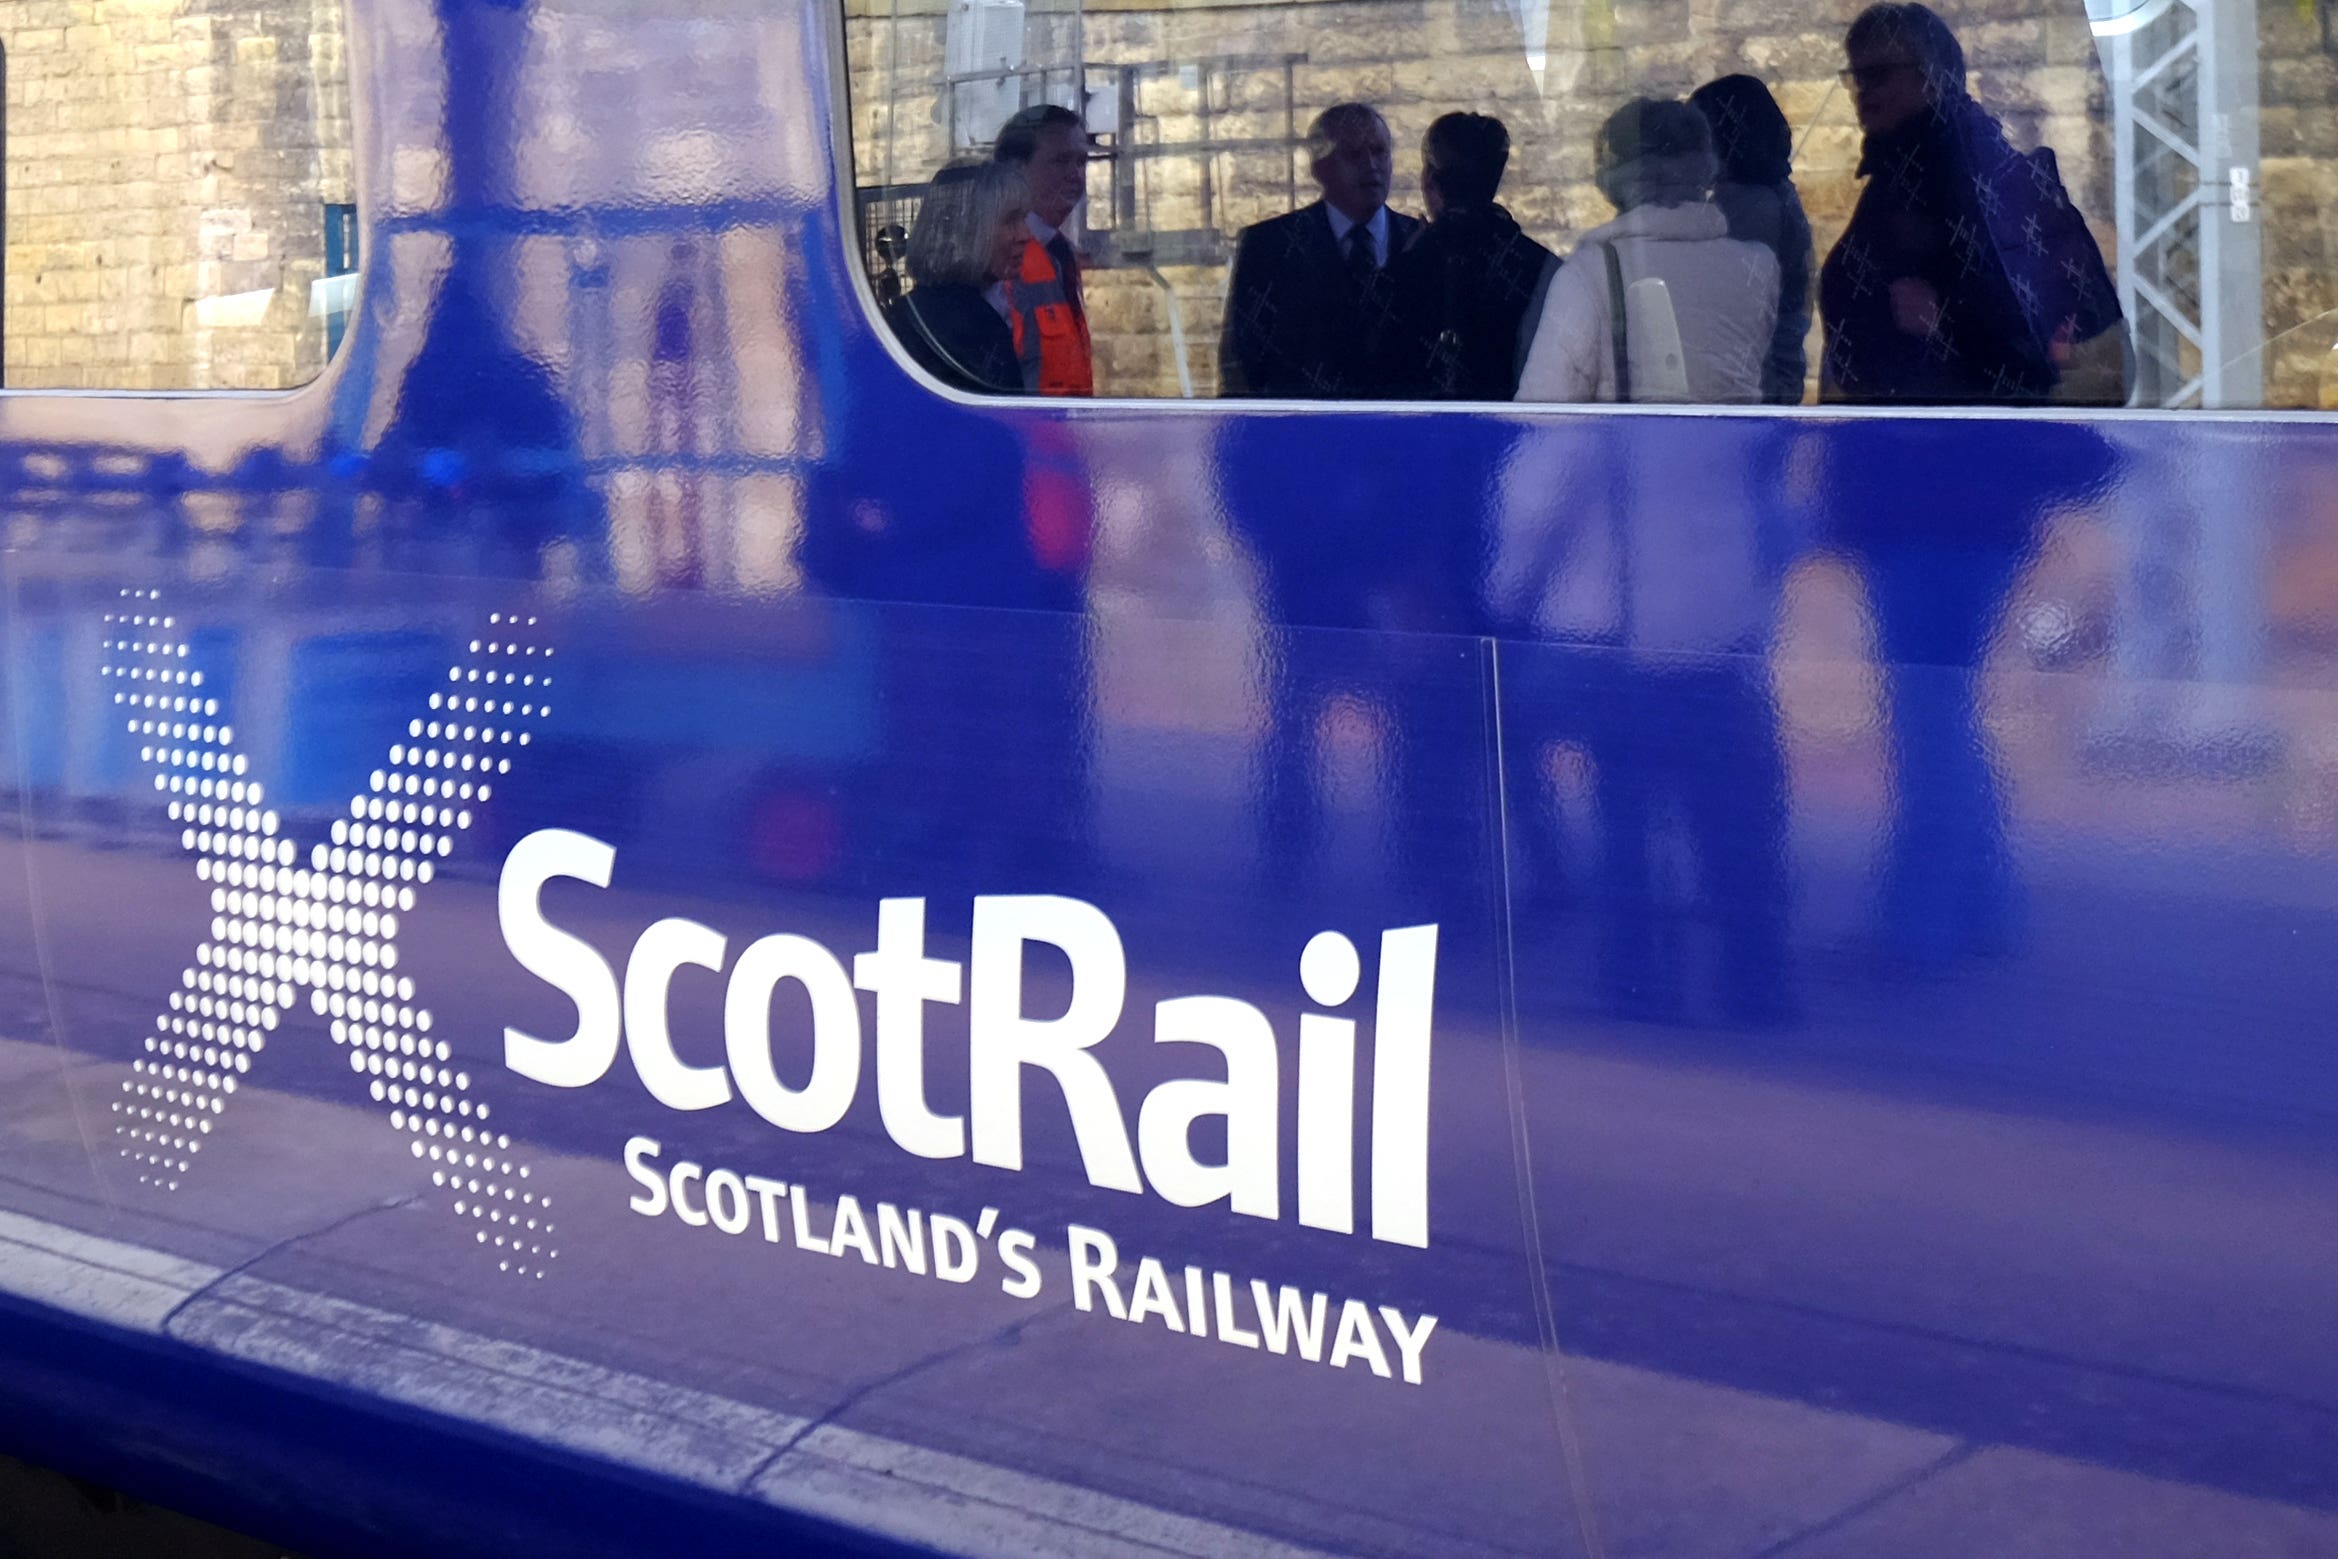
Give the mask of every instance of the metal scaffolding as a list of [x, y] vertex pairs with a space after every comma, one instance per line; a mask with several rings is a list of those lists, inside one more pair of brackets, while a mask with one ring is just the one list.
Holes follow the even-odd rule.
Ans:
[[2263, 401], [2264, 347], [2258, 184], [2258, 48], [2255, 0], [2087, 0], [2108, 78], [2115, 150], [2114, 179], [2120, 297], [2132, 330], [2137, 366], [2132, 402], [2144, 406], [2252, 407]]

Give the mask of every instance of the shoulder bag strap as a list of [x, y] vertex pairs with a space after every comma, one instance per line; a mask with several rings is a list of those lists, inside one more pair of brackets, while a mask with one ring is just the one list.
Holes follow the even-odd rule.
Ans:
[[[1618, 598], [1618, 631], [1627, 651], [1634, 642], [1636, 589], [1631, 527], [1612, 489], [1609, 497], [1611, 533], [1616, 559]], [[1612, 347], [1615, 365], [1618, 402], [1628, 403], [1632, 400], [1625, 290], [1619, 256], [1612, 242], [1602, 247], [1610, 297]]]
[[1628, 403], [1633, 399], [1629, 358], [1624, 282], [1619, 258], [1614, 243], [1601, 244], [1609, 290], [1612, 348], [1619, 402]]

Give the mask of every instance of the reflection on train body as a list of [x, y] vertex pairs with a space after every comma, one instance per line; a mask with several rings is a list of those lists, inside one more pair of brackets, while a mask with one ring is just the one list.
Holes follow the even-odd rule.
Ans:
[[[849, 73], [907, 84], [928, 18], [853, 12], [835, 49], [827, 18], [707, 0], [668, 10], [444, 0], [360, 7], [368, 270], [339, 360], [292, 400], [0, 402], [9, 532], [0, 937], [0, 1250], [9, 1314], [62, 1337], [61, 1310], [148, 1338], [208, 1381], [256, 1364], [345, 1416], [394, 1414], [420, 1467], [486, 1425], [551, 1481], [292, 1485], [279, 1508], [364, 1507], [400, 1536], [461, 1550], [471, 1507], [592, 1547], [707, 1548], [774, 1510], [956, 1551], [1764, 1554], [2323, 1551], [2333, 1545], [2333, 1089], [2318, 1037], [2332, 988], [2331, 429], [2319, 420], [1150, 405], [942, 395], [905, 364], [854, 275], [856, 206], [821, 111]], [[618, 989], [614, 1018], [517, 953], [514, 853], [551, 835], [597, 842], [608, 871], [537, 880], [529, 907]], [[644, 1501], [688, 1490], [669, 1528], [575, 1532], [558, 1491], [608, 1484]], [[589, 1080], [559, 1087], [510, 1064], [510, 1034], [608, 1047]], [[1119, 371], [1105, 315], [1136, 266], [1082, 273], [1101, 370]], [[910, 1216], [972, 1236], [978, 1277], [907, 1248]], [[1521, 51], [1503, 80], [1557, 82], [1564, 61]]]

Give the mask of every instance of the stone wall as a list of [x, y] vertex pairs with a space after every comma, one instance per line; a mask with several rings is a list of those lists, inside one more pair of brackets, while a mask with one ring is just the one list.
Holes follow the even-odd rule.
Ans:
[[[1080, 51], [1091, 64], [1142, 66], [1135, 127], [1123, 126], [1123, 155], [1136, 155], [1138, 198], [1121, 223], [1162, 233], [1232, 232], [1313, 193], [1288, 131], [1334, 101], [1362, 98], [1383, 108], [1398, 144], [1398, 208], [1418, 212], [1418, 137], [1439, 113], [1465, 108], [1503, 116], [1516, 143], [1503, 198], [1529, 230], [1564, 254], [1575, 235], [1612, 214], [1589, 181], [1591, 134], [1613, 107], [1639, 93], [1679, 96], [1712, 77], [1743, 69], [1768, 81], [1797, 132], [1797, 180], [1823, 257], [1856, 202], [1859, 132], [1837, 74], [1843, 30], [1865, 0], [1551, 0], [1538, 71], [1510, 0], [1219, 0], [1088, 0]], [[2261, 0], [2267, 402], [2278, 405], [2338, 404], [2338, 375], [2326, 371], [2338, 326], [2320, 322], [2338, 299], [2338, 68], [2321, 49], [2317, 24], [2281, 0]], [[1977, 94], [2004, 118], [2017, 144], [2054, 146], [2066, 180], [2115, 264], [2107, 88], [2082, 7], [2073, 0], [1950, 0], [1940, 5], [1966, 45]], [[920, 179], [945, 152], [931, 111], [943, 48], [943, 20], [931, 0], [848, 0], [856, 146], [863, 157], [884, 156], [890, 179]], [[1091, 285], [1102, 393], [1152, 395], [1178, 392], [1163, 288], [1140, 271], [1098, 275]], [[1163, 268], [1182, 309], [1192, 379], [1204, 394], [1212, 384], [1225, 277], [1220, 263]], [[1092, 183], [1091, 211], [1105, 211], [1109, 174], [1100, 168]], [[1146, 152], [1146, 147], [1194, 147], [1206, 137], [1220, 151]]]
[[2298, 5], [2260, 0], [2258, 23], [2264, 61], [2261, 77], [2260, 158], [2263, 277], [2268, 344], [2266, 367], [2269, 404], [2338, 407], [2338, 214], [2338, 62], [2322, 49], [2319, 23]]
[[1, 364], [8, 387], [280, 388], [312, 379], [325, 362], [325, 323], [310, 315], [310, 284], [324, 274], [324, 205], [354, 199], [342, 0], [9, 0], [0, 10], [0, 48], [6, 49], [5, 290], [0, 300]]

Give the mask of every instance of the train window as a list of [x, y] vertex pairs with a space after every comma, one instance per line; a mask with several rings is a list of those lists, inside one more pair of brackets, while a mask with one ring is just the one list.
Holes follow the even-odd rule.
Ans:
[[[942, 378], [975, 391], [1116, 396], [2217, 407], [2338, 407], [2338, 53], [2329, 1], [2051, 0], [1806, 7], [1503, 0], [845, 0], [860, 248], [878, 299], [909, 351]], [[1003, 143], [1023, 177], [982, 176]]]
[[265, 0], [228, 9], [77, 0], [15, 0], [0, 9], [0, 47], [5, 59], [4, 132], [5, 279], [0, 291], [0, 378], [9, 389], [283, 389], [316, 377], [328, 359], [351, 282], [333, 280], [333, 238], [349, 239], [354, 177], [341, 0]]

